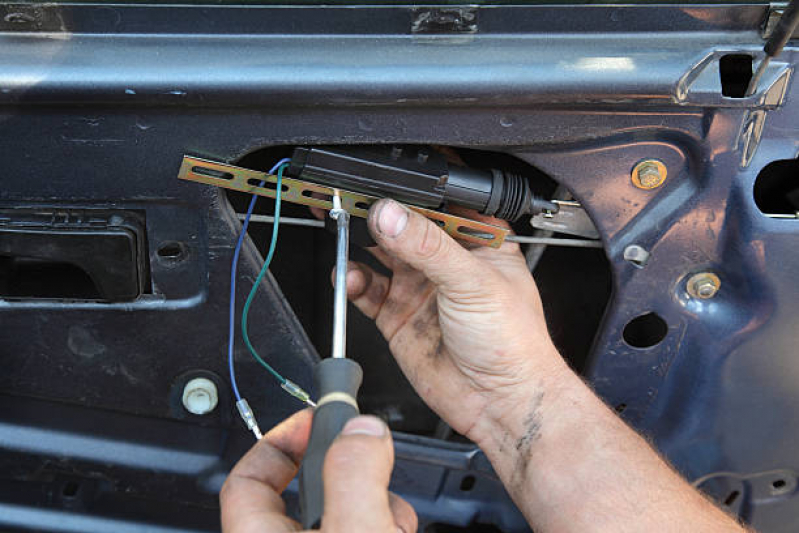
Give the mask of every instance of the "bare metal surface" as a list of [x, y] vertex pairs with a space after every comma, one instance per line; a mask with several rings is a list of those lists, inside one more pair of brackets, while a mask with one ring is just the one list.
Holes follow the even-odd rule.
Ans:
[[[547, 245], [541, 244], [528, 244], [524, 250], [525, 259], [529, 270], [532, 274], [538, 264], [545, 250]], [[564, 186], [559, 184], [553, 193], [552, 200], [560, 205], [560, 201], [567, 201], [572, 198], [570, 192]], [[546, 238], [550, 238], [554, 236], [554, 231], [549, 229], [540, 229], [536, 228], [533, 232], [533, 237]], [[531, 223], [534, 227], [532, 216]]]
[[[318, 228], [324, 228], [325, 223], [321, 220], [307, 218], [287, 217], [280, 216], [280, 224], [311, 227]], [[251, 215], [250, 220], [251, 223], [263, 223], [270, 224], [274, 223], [274, 217], [269, 215]], [[245, 214], [241, 213], [237, 215], [240, 220], [245, 219]]]
[[333, 208], [328, 215], [337, 222], [337, 227], [336, 270], [335, 275], [333, 330], [331, 354], [333, 358], [346, 358], [346, 333], [347, 311], [347, 273], [349, 242], [349, 213], [343, 209], [339, 190], [335, 188], [333, 198]]
[[593, 239], [599, 238], [599, 234], [593, 222], [579, 202], [560, 200], [552, 200], [559, 206], [559, 210], [554, 213], [549, 213], [545, 212], [531, 217], [530, 222], [533, 227], [537, 229], [560, 233]]
[[570, 247], [593, 248], [603, 248], [603, 244], [600, 240], [578, 239], [555, 238], [539, 237], [531, 237], [525, 236], [509, 235], [506, 239], [507, 242], [511, 242], [523, 244], [530, 244], [553, 245]]

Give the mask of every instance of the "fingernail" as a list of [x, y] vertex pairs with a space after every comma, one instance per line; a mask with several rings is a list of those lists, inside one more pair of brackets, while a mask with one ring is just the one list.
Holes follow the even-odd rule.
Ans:
[[379, 213], [377, 225], [379, 232], [389, 237], [397, 237], [405, 228], [408, 221], [408, 213], [406, 209], [398, 203], [392, 200], [388, 200], [383, 205]]
[[406, 533], [404, 529], [402, 527], [398, 526], [397, 525], [397, 529], [396, 533]]
[[342, 430], [342, 434], [347, 435], [366, 435], [376, 437], [383, 437], [386, 433], [386, 426], [380, 419], [370, 416], [362, 416], [351, 419], [347, 422]]

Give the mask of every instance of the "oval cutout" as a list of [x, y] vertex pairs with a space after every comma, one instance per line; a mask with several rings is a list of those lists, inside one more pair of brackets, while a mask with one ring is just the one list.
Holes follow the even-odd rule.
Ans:
[[[256, 178], [251, 178], [247, 180], [247, 184], [251, 186], [263, 188], [269, 190], [276, 191], [277, 187], [276, 183], [263, 181]], [[281, 191], [284, 193], [288, 191], [289, 187], [283, 183], [281, 186]]]
[[466, 226], [459, 226], [457, 230], [459, 233], [471, 237], [485, 240], [490, 241], [494, 239], [495, 235], [473, 228]]
[[190, 170], [195, 174], [212, 178], [217, 179], [232, 180], [235, 176], [231, 173], [205, 167], [195, 166]]

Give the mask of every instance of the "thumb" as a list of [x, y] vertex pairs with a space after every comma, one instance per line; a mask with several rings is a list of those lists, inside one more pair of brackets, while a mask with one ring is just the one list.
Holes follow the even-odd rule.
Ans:
[[326, 453], [323, 473], [324, 493], [324, 511], [322, 521], [322, 531], [329, 533], [396, 533], [401, 517], [396, 521], [391, 511], [388, 487], [393, 465], [393, 444], [387, 427], [380, 419], [370, 416], [361, 416], [350, 420]]
[[384, 199], [375, 203], [370, 209], [368, 222], [372, 235], [381, 247], [401, 261], [422, 272], [436, 285], [446, 292], [462, 292], [476, 289], [476, 283], [483, 278], [486, 266], [430, 220], [420, 214], [409, 210], [394, 200]]

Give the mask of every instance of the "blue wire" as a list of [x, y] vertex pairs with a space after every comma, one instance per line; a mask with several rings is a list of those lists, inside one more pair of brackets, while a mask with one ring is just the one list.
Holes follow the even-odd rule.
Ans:
[[[241, 401], [241, 396], [237, 384], [234, 363], [235, 325], [235, 305], [237, 265], [242, 245], [258, 196], [259, 195], [253, 194], [247, 210], [237, 242], [234, 251], [231, 268], [230, 289], [229, 318], [228, 366], [232, 388], [237, 401]], [[277, 162], [268, 173], [273, 174], [282, 165], [290, 162], [290, 158], [284, 158]], [[261, 182], [258, 186], [263, 186], [265, 182]]]

